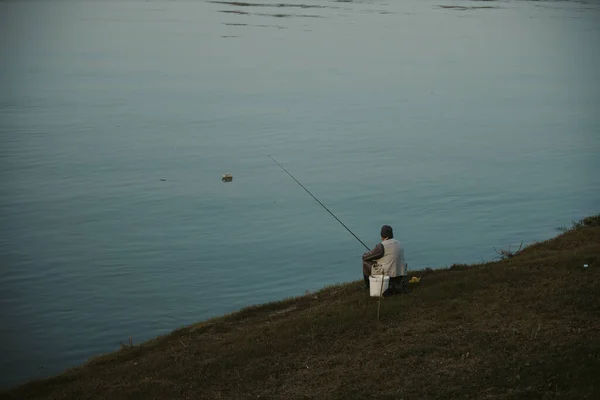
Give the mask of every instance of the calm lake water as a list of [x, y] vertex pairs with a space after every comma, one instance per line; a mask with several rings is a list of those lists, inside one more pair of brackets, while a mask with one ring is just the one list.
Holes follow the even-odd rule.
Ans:
[[[546, 239], [557, 234], [556, 228], [600, 210], [600, 2], [485, 1], [283, 1], [261, 0], [259, 7], [200, 1], [0, 1], [0, 266], [0, 386], [4, 387], [60, 372], [95, 355], [115, 350], [131, 336], [135, 344], [185, 325], [255, 304], [303, 294], [329, 285], [361, 279], [359, 259], [365, 248], [267, 157], [270, 153], [370, 246], [377, 244], [380, 225], [389, 223], [405, 246], [410, 269], [493, 260], [496, 248]], [[221, 183], [223, 173], [235, 175], [232, 183]]]

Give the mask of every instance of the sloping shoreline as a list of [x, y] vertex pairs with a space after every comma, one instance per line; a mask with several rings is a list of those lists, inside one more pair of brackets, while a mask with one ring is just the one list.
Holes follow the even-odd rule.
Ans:
[[2, 399], [94, 399], [279, 398], [449, 398], [600, 398], [600, 352], [600, 215], [585, 219], [555, 238], [529, 246], [514, 256], [494, 262], [474, 265], [454, 265], [448, 269], [411, 272], [421, 278], [421, 283], [411, 286], [411, 294], [393, 296], [382, 300], [380, 321], [376, 319], [377, 299], [369, 297], [358, 282], [328, 287], [316, 293], [252, 307], [186, 327], [139, 345], [125, 346], [119, 351], [99, 357], [55, 377], [31, 382], [0, 393]]

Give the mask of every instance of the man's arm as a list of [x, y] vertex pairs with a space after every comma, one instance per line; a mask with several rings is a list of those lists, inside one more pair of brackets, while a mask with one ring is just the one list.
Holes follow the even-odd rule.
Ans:
[[363, 254], [362, 259], [364, 261], [371, 261], [376, 260], [382, 257], [383, 257], [384, 253], [385, 253], [383, 244], [379, 243], [372, 250], [368, 252]]

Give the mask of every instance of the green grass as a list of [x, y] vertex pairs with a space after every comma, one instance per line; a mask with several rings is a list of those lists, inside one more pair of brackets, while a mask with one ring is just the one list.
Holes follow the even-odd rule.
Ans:
[[84, 365], [52, 378], [28, 383], [0, 394], [1, 399], [122, 399], [330, 398], [335, 399], [527, 399], [546, 398], [575, 399], [600, 399], [600, 215], [583, 220], [556, 238], [529, 246], [511, 258], [478, 265], [454, 265], [447, 269], [412, 272], [422, 278], [419, 284], [411, 286], [411, 293], [382, 299], [380, 320], [376, 321], [377, 299], [369, 297], [358, 282], [329, 287], [310, 295], [253, 307], [177, 330], [168, 335], [91, 360]]

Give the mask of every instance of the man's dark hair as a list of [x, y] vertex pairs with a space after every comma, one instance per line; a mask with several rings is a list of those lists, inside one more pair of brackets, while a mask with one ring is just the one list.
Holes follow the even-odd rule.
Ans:
[[393, 238], [393, 230], [391, 226], [387, 225], [383, 225], [381, 229], [381, 237], [390, 239]]

